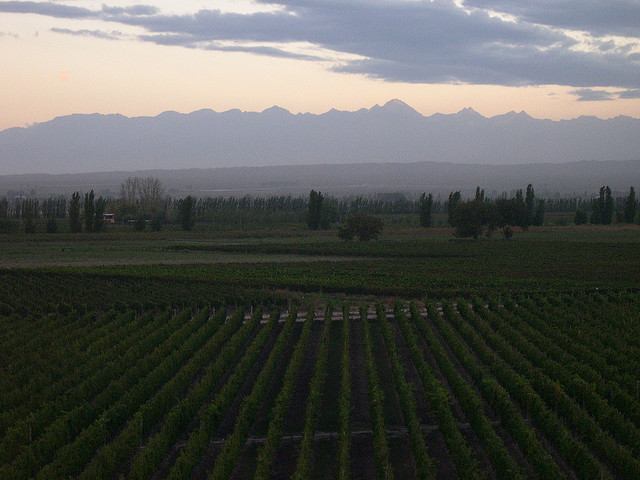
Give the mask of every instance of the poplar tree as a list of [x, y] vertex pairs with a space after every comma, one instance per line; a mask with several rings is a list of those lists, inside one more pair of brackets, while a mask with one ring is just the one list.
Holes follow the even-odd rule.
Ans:
[[609, 186], [602, 186], [600, 189], [598, 198], [593, 201], [593, 209], [591, 217], [591, 223], [596, 224], [602, 224], [606, 225], [611, 224], [613, 216], [613, 199], [611, 195], [611, 190]]
[[94, 232], [94, 227], [95, 203], [94, 205], [95, 194], [92, 189], [89, 193], [85, 193], [84, 202], [84, 216], [85, 228], [86, 232]]
[[611, 190], [609, 186], [606, 186], [604, 193], [604, 207], [602, 217], [602, 224], [608, 225], [612, 223], [613, 213], [614, 208], [613, 199], [611, 195]]
[[34, 221], [34, 207], [32, 201], [27, 201], [25, 205], [25, 224], [24, 222], [25, 232], [29, 234], [35, 233], [36, 229]]
[[526, 222], [527, 227], [533, 223], [534, 212], [535, 206], [535, 196], [534, 189], [530, 183], [527, 187], [524, 201], [525, 203], [527, 215]]
[[106, 205], [106, 201], [101, 195], [95, 202], [95, 209], [93, 225], [93, 232], [102, 232], [104, 229], [104, 216]]
[[80, 193], [76, 191], [71, 196], [69, 204], [69, 219], [70, 231], [73, 233], [77, 233], [82, 231], [82, 225], [80, 221]]
[[195, 223], [194, 215], [195, 205], [195, 198], [190, 195], [179, 201], [178, 209], [180, 217], [181, 224], [183, 229], [188, 231], [192, 229]]
[[308, 228], [312, 230], [316, 230], [320, 228], [320, 225], [322, 216], [323, 202], [324, 198], [323, 194], [312, 189], [309, 195], [308, 210], [307, 222]]
[[545, 204], [545, 200], [537, 200], [536, 207], [532, 219], [532, 225], [536, 226], [540, 226], [544, 223]]
[[457, 206], [461, 200], [461, 194], [459, 190], [455, 192], [450, 192], [447, 203], [448, 223], [453, 226], [453, 215], [455, 210]]
[[634, 187], [631, 185], [628, 195], [625, 200], [624, 213], [624, 219], [625, 223], [633, 223], [636, 216], [637, 206], [636, 196]]
[[426, 195], [426, 192], [423, 192], [419, 200], [420, 225], [426, 228], [431, 226], [432, 220], [432, 216], [433, 198], [432, 194]]

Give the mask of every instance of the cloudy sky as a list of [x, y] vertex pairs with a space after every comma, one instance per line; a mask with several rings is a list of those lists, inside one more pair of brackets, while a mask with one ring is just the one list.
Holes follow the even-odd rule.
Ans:
[[451, 113], [470, 106], [486, 116], [522, 110], [537, 118], [566, 119], [588, 114], [606, 118], [621, 115], [640, 117], [640, 0], [632, 0], [282, 0], [168, 0], [135, 2], [119, 0], [65, 0], [57, 1], [0, 1], [0, 129], [49, 120], [56, 116], [77, 113], [121, 113], [128, 116], [154, 115], [167, 110], [189, 112], [207, 107], [219, 111], [235, 108], [257, 112], [276, 104], [291, 111], [321, 113], [330, 109], [353, 110], [400, 98], [424, 114]]

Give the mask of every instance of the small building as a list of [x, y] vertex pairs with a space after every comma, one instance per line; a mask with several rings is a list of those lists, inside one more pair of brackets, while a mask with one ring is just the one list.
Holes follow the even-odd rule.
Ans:
[[109, 213], [104, 213], [103, 215], [103, 219], [105, 224], [111, 224], [115, 225], [116, 221], [115, 218], [115, 214]]

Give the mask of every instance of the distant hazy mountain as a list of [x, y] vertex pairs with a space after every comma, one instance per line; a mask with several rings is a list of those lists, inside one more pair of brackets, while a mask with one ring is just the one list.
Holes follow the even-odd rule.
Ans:
[[384, 105], [352, 112], [332, 110], [323, 114], [293, 114], [279, 107], [273, 107], [258, 113], [233, 110], [220, 113], [204, 109], [186, 115], [168, 111], [155, 117], [128, 118], [121, 115], [70, 115], [24, 128], [12, 128], [0, 132], [0, 174], [37, 173], [68, 173], [106, 171], [254, 166], [370, 163], [403, 163], [428, 161], [473, 164], [508, 164], [553, 163], [595, 160], [627, 160], [640, 158], [640, 119], [621, 116], [607, 120], [585, 117], [564, 121], [537, 120], [524, 113], [511, 113], [487, 118], [470, 109], [465, 109], [456, 114], [424, 116], [399, 100], [393, 100]]

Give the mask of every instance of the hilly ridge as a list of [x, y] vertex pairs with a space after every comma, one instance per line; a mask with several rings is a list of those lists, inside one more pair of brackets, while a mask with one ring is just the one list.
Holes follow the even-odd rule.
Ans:
[[400, 192], [415, 198], [425, 191], [446, 198], [449, 192], [460, 190], [465, 197], [474, 196], [476, 185], [484, 188], [491, 197], [525, 187], [529, 182], [535, 186], [537, 194], [543, 197], [573, 195], [590, 197], [603, 185], [609, 185], [617, 196], [626, 194], [631, 185], [640, 185], [640, 160], [630, 161], [598, 161], [512, 165], [459, 164], [435, 162], [333, 164], [195, 169], [150, 170], [81, 173], [77, 174], [38, 174], [0, 175], [0, 196], [7, 193], [11, 196], [18, 194], [43, 197], [93, 189], [101, 196], [117, 196], [120, 184], [130, 176], [157, 177], [164, 185], [169, 195], [179, 197], [191, 194], [198, 196], [237, 196], [308, 195], [310, 189], [316, 189], [328, 194], [337, 196]]

